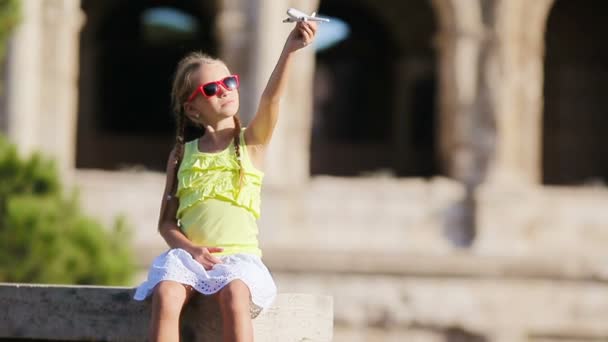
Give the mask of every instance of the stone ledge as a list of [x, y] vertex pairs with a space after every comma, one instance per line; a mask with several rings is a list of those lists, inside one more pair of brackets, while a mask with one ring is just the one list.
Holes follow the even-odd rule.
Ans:
[[[0, 307], [8, 309], [0, 310], [0, 339], [9, 338], [22, 338], [69, 341], [87, 340], [120, 341], [144, 341], [147, 335], [150, 305], [150, 301], [138, 302], [131, 299], [135, 289], [126, 287], [68, 286], [0, 283]], [[333, 328], [333, 303], [331, 297], [302, 294], [279, 294], [274, 304], [254, 320], [255, 341], [331, 341]], [[197, 296], [193, 302], [186, 307], [182, 321], [182, 334], [185, 341], [221, 341], [220, 317], [216, 314], [218, 307], [214, 302], [202, 296]]]

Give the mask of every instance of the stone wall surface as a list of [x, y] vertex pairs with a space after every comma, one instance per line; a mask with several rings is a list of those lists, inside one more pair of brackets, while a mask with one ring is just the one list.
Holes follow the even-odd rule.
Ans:
[[475, 246], [476, 251], [484, 255], [505, 255], [518, 256], [525, 255], [541, 257], [551, 256], [564, 259], [575, 268], [577, 263], [583, 264], [595, 259], [602, 274], [606, 275], [608, 255], [605, 247], [608, 242], [608, 210], [608, 191], [602, 187], [502, 187], [484, 186], [479, 189], [477, 196], [479, 203], [477, 215], [478, 237]]
[[314, 274], [280, 273], [275, 276], [282, 290], [289, 291], [303, 290], [332, 295], [335, 301], [336, 339], [342, 341], [366, 341], [364, 337], [346, 332], [360, 330], [364, 336], [380, 336], [379, 340], [395, 341], [395, 331], [408, 332], [401, 337], [421, 333], [420, 341], [443, 340], [460, 332], [469, 337], [461, 341], [476, 341], [476, 336], [484, 341], [532, 341], [548, 339], [580, 341], [608, 339], [608, 328], [605, 323], [608, 318], [608, 287], [605, 282], [544, 279], [485, 277], [426, 277], [402, 275], [364, 274]]

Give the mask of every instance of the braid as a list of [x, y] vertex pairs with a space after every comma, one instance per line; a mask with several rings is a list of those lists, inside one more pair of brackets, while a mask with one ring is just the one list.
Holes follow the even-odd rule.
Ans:
[[236, 114], [234, 117], [235, 127], [234, 140], [235, 152], [239, 166], [239, 189], [241, 188], [243, 183], [244, 177], [244, 170], [243, 170], [241, 154], [240, 147], [240, 139], [241, 125], [240, 120]]
[[170, 195], [175, 196], [177, 191], [178, 183], [177, 179], [177, 175], [180, 163], [183, 158], [184, 148], [184, 135], [186, 123], [183, 113], [178, 115], [177, 116], [177, 120], [176, 137], [175, 148], [176, 152], [174, 162], [174, 170], [172, 188]]
[[167, 195], [167, 199], [163, 199], [161, 206], [158, 227], [159, 231], [160, 230], [163, 219], [164, 221], [167, 210], [167, 206], [169, 202], [175, 199], [178, 186], [178, 182], [177, 175], [180, 163], [183, 157], [184, 145], [184, 133], [185, 119], [183, 114], [178, 114], [177, 118], [176, 139], [174, 147], [175, 155], [174, 153], [173, 167], [171, 170], [172, 174], [168, 178], [168, 182], [172, 182], [169, 185], [170, 190]]

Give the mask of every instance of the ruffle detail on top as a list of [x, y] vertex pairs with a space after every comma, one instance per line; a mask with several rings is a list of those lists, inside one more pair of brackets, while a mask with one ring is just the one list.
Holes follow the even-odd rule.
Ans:
[[[188, 143], [185, 149], [184, 158], [178, 172], [178, 184], [177, 195], [181, 201], [176, 217], [180, 218], [185, 210], [198, 203], [210, 198], [228, 201], [251, 212], [257, 220], [260, 216], [260, 206], [261, 202], [260, 195], [263, 174], [256, 170], [251, 170], [244, 160], [246, 151], [241, 153], [241, 158], [243, 166], [243, 184], [239, 190], [239, 165], [232, 144], [224, 151], [217, 153], [202, 153], [194, 150], [199, 139]], [[245, 149], [245, 145], [241, 144], [241, 151]]]

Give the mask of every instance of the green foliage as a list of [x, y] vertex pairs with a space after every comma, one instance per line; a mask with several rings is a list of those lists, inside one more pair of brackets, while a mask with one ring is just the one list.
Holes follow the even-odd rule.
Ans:
[[11, 34], [14, 27], [16, 26], [20, 19], [20, 0], [0, 0], [0, 63], [3, 59], [6, 51], [6, 43]]
[[112, 230], [105, 229], [98, 223], [81, 212], [76, 194], [65, 196], [62, 192], [56, 169], [53, 162], [36, 155], [27, 160], [20, 160], [15, 148], [4, 138], [0, 135], [0, 282], [54, 283], [77, 284], [126, 285], [134, 269], [133, 258], [129, 249], [129, 232], [122, 217], [117, 219]]

